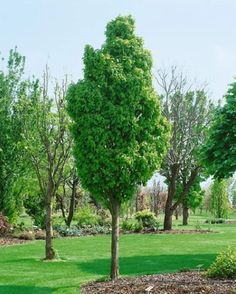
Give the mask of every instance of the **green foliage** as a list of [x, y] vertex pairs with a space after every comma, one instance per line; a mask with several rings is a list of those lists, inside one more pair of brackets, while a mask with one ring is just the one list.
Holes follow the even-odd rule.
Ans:
[[79, 226], [88, 225], [97, 225], [99, 224], [99, 220], [100, 218], [91, 207], [87, 205], [87, 206], [82, 207], [78, 207], [76, 211], [76, 213], [74, 217], [74, 220], [77, 221], [77, 225]]
[[142, 231], [144, 229], [143, 225], [141, 221], [130, 219], [132, 220], [123, 220], [121, 224], [121, 228], [123, 232], [137, 232], [137, 233]]
[[223, 107], [219, 107], [215, 113], [213, 122], [209, 131], [208, 139], [205, 145], [202, 150], [202, 160], [207, 169], [209, 174], [214, 176], [216, 178], [228, 178], [233, 175], [236, 169], [236, 127], [235, 123], [236, 117], [236, 82], [232, 83], [225, 96], [225, 103]]
[[1, 120], [0, 136], [0, 209], [8, 217], [10, 222], [14, 222], [21, 208], [22, 204], [20, 194], [14, 193], [14, 187], [16, 179], [18, 178], [21, 170], [20, 160], [21, 161], [22, 150], [19, 148], [21, 128], [20, 120], [16, 116], [16, 102], [18, 97], [23, 92], [25, 81], [23, 81], [22, 77], [24, 69], [25, 58], [18, 53], [16, 49], [10, 51], [7, 68], [6, 72], [0, 71], [0, 122]]
[[210, 267], [207, 272], [207, 276], [211, 278], [231, 279], [235, 279], [236, 277], [236, 251], [229, 247], [228, 249], [220, 253], [217, 257], [215, 261]]
[[134, 36], [134, 20], [129, 16], [127, 17], [118, 17], [107, 25], [106, 34], [106, 41], [100, 50], [95, 50], [90, 46], [86, 46], [84, 56], [84, 78], [77, 83], [70, 86], [67, 97], [68, 101], [68, 111], [73, 121], [72, 130], [75, 145], [74, 152], [76, 158], [78, 171], [83, 187], [87, 189], [99, 200], [110, 208], [110, 201], [115, 199], [120, 203], [124, 202], [132, 197], [138, 184], [146, 182], [160, 165], [162, 157], [165, 153], [169, 127], [166, 121], [161, 115], [159, 100], [152, 85], [152, 62], [150, 54], [143, 46], [143, 42], [141, 38]]
[[137, 220], [142, 224], [143, 228], [148, 229], [154, 229], [154, 230], [158, 229], [159, 225], [159, 224], [156, 217], [155, 217], [154, 213], [151, 212], [147, 210], [143, 210], [136, 213], [135, 216], [136, 220]]
[[227, 189], [227, 181], [225, 180], [218, 180], [216, 179], [212, 185], [211, 188], [211, 211], [217, 219], [218, 218], [226, 218], [228, 214], [229, 210], [229, 203]]

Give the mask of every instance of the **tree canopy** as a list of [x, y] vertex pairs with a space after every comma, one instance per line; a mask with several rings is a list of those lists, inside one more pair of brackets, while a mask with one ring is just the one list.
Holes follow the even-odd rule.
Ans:
[[231, 84], [225, 97], [225, 103], [223, 107], [219, 106], [215, 113], [212, 125], [210, 129], [207, 141], [202, 150], [203, 160], [204, 165], [206, 166], [209, 174], [214, 176], [214, 178], [227, 178], [233, 175], [236, 170], [236, 104], [236, 81], [232, 84]]

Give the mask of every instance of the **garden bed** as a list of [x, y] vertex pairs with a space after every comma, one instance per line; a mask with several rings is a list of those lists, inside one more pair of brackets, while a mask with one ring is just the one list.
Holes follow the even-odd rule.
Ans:
[[5, 246], [9, 245], [22, 244], [28, 241], [25, 240], [20, 240], [22, 239], [8, 237], [4, 238], [0, 237], [0, 246]]
[[153, 294], [186, 294], [193, 293], [216, 294], [229, 294], [236, 293], [236, 280], [215, 280], [203, 277], [200, 273], [192, 272], [187, 273], [165, 274], [145, 276], [134, 278], [125, 278], [119, 279], [114, 282], [93, 282], [86, 285], [82, 287], [82, 294], [95, 294], [97, 293], [102, 294], [144, 294], [148, 293]]

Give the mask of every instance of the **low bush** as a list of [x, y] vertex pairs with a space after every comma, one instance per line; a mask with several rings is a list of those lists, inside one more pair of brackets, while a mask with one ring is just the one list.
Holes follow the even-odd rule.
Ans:
[[205, 221], [205, 223], [214, 224], [221, 224], [225, 223], [225, 220], [221, 218], [217, 218], [215, 219], [209, 219]]
[[82, 207], [78, 208], [74, 217], [74, 220], [77, 221], [77, 226], [90, 225], [98, 225], [100, 217], [96, 214], [90, 206], [84, 206], [86, 207]]
[[215, 261], [210, 267], [207, 271], [206, 275], [211, 278], [219, 278], [224, 279], [226, 278], [231, 279], [235, 279], [236, 277], [236, 251], [229, 247], [226, 251], [221, 252], [217, 257]]
[[46, 238], [46, 232], [43, 230], [39, 230], [35, 232], [35, 239], [40, 240], [45, 240]]
[[136, 213], [135, 216], [136, 220], [138, 220], [142, 225], [144, 229], [153, 230], [158, 230], [159, 224], [157, 219], [153, 213], [147, 210], [143, 210]]
[[143, 230], [143, 227], [142, 222], [141, 222], [137, 220], [123, 220], [121, 224], [121, 228], [123, 232], [139, 232]]
[[81, 236], [81, 230], [75, 227], [67, 228], [69, 227], [61, 226], [54, 226], [54, 231], [58, 233], [60, 236], [65, 237], [72, 237]]
[[0, 212], [0, 236], [4, 236], [8, 234], [10, 231], [10, 225], [7, 218]]
[[35, 238], [35, 234], [31, 231], [25, 231], [21, 233], [18, 235], [18, 237], [19, 239], [24, 240], [34, 240]]

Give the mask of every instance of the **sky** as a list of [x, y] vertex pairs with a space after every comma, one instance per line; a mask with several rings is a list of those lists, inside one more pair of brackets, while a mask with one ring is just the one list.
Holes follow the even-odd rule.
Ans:
[[88, 0], [84, 1], [80, 0], [0, 0], [0, 52], [3, 57], [7, 57], [10, 49], [17, 46], [19, 52], [26, 56], [26, 74], [41, 76], [46, 64], [50, 67], [53, 76], [60, 78], [65, 74], [69, 74], [75, 81], [82, 77], [83, 64], [82, 59], [85, 45], [89, 44], [98, 49], [105, 40], [104, 32], [107, 23], [119, 15], [132, 15], [136, 21], [136, 33], [144, 38], [145, 45], [152, 53], [154, 64], [153, 72], [161, 68], [167, 68], [175, 64], [192, 79], [196, 79], [200, 83], [207, 82], [210, 95], [216, 101], [223, 96], [236, 73], [236, 0]]

